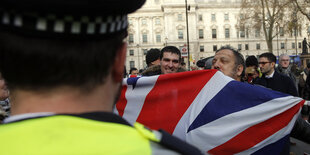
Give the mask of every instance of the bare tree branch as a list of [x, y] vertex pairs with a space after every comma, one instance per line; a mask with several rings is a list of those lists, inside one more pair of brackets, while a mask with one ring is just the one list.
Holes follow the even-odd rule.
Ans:
[[[297, 0], [292, 0], [296, 6], [299, 12], [305, 16], [306, 16], [306, 17], [310, 22], [310, 14], [306, 13], [304, 9], [301, 8]], [[305, 3], [310, 3], [310, 0], [305, 0]]]

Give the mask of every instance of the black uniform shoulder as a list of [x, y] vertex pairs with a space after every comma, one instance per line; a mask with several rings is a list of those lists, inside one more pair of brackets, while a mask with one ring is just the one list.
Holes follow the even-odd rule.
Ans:
[[139, 123], [135, 123], [134, 126], [137, 131], [145, 137], [149, 139], [151, 143], [152, 153], [153, 154], [163, 155], [161, 154], [170, 155], [181, 154], [184, 155], [202, 155], [202, 153], [200, 150], [176, 137], [171, 135], [165, 131], [163, 130], [151, 130]]
[[171, 135], [165, 131], [163, 130], [159, 130], [159, 131], [161, 134], [161, 138], [159, 143], [164, 146], [170, 149], [180, 153], [184, 155], [200, 155], [203, 153], [200, 150], [193, 146], [187, 143], [176, 137]]

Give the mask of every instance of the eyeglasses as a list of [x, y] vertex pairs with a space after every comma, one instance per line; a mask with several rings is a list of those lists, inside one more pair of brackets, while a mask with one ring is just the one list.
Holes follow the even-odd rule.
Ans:
[[268, 63], [272, 63], [270, 62], [261, 62], [257, 63], [260, 64], [264, 65]]
[[289, 59], [283, 59], [280, 61], [289, 61]]

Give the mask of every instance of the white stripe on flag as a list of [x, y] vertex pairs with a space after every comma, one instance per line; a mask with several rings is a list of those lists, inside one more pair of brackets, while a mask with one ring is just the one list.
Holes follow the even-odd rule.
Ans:
[[300, 98], [289, 96], [286, 97], [278, 98], [264, 103], [241, 111], [230, 114], [216, 120], [189, 132], [186, 137], [186, 141], [196, 146], [202, 150], [207, 151], [215, 147], [224, 143], [232, 138], [244, 130], [252, 126], [262, 122], [287, 110], [299, 103], [301, 100]]
[[123, 118], [127, 120], [128, 122], [132, 124], [135, 123], [139, 115], [144, 104], [145, 99], [148, 94], [153, 88], [158, 78], [158, 76], [149, 76], [151, 77], [146, 77], [140, 78], [138, 79], [134, 90], [132, 85], [127, 85], [127, 90], [125, 95], [127, 100], [127, 104], [124, 111]]
[[185, 140], [185, 136], [186, 136], [188, 128], [206, 105], [222, 88], [226, 86], [226, 84], [233, 80], [233, 79], [229, 77], [224, 75], [223, 73], [218, 71], [213, 76], [206, 84], [198, 94], [193, 102], [184, 114], [178, 123], [173, 133], [173, 135], [174, 135], [183, 140]]

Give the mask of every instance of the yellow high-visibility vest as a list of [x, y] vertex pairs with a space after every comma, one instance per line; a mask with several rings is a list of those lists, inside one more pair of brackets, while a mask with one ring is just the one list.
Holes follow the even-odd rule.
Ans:
[[145, 155], [152, 154], [151, 141], [159, 141], [153, 132], [144, 128], [143, 126], [137, 123], [134, 127], [127, 125], [111, 122], [105, 122], [67, 115], [56, 115], [52, 116], [32, 119], [16, 122], [0, 125], [0, 154], [3, 155], [90, 155], [94, 154], [99, 155], [99, 154], [114, 155], [119, 154], [138, 155], [140, 154]]

